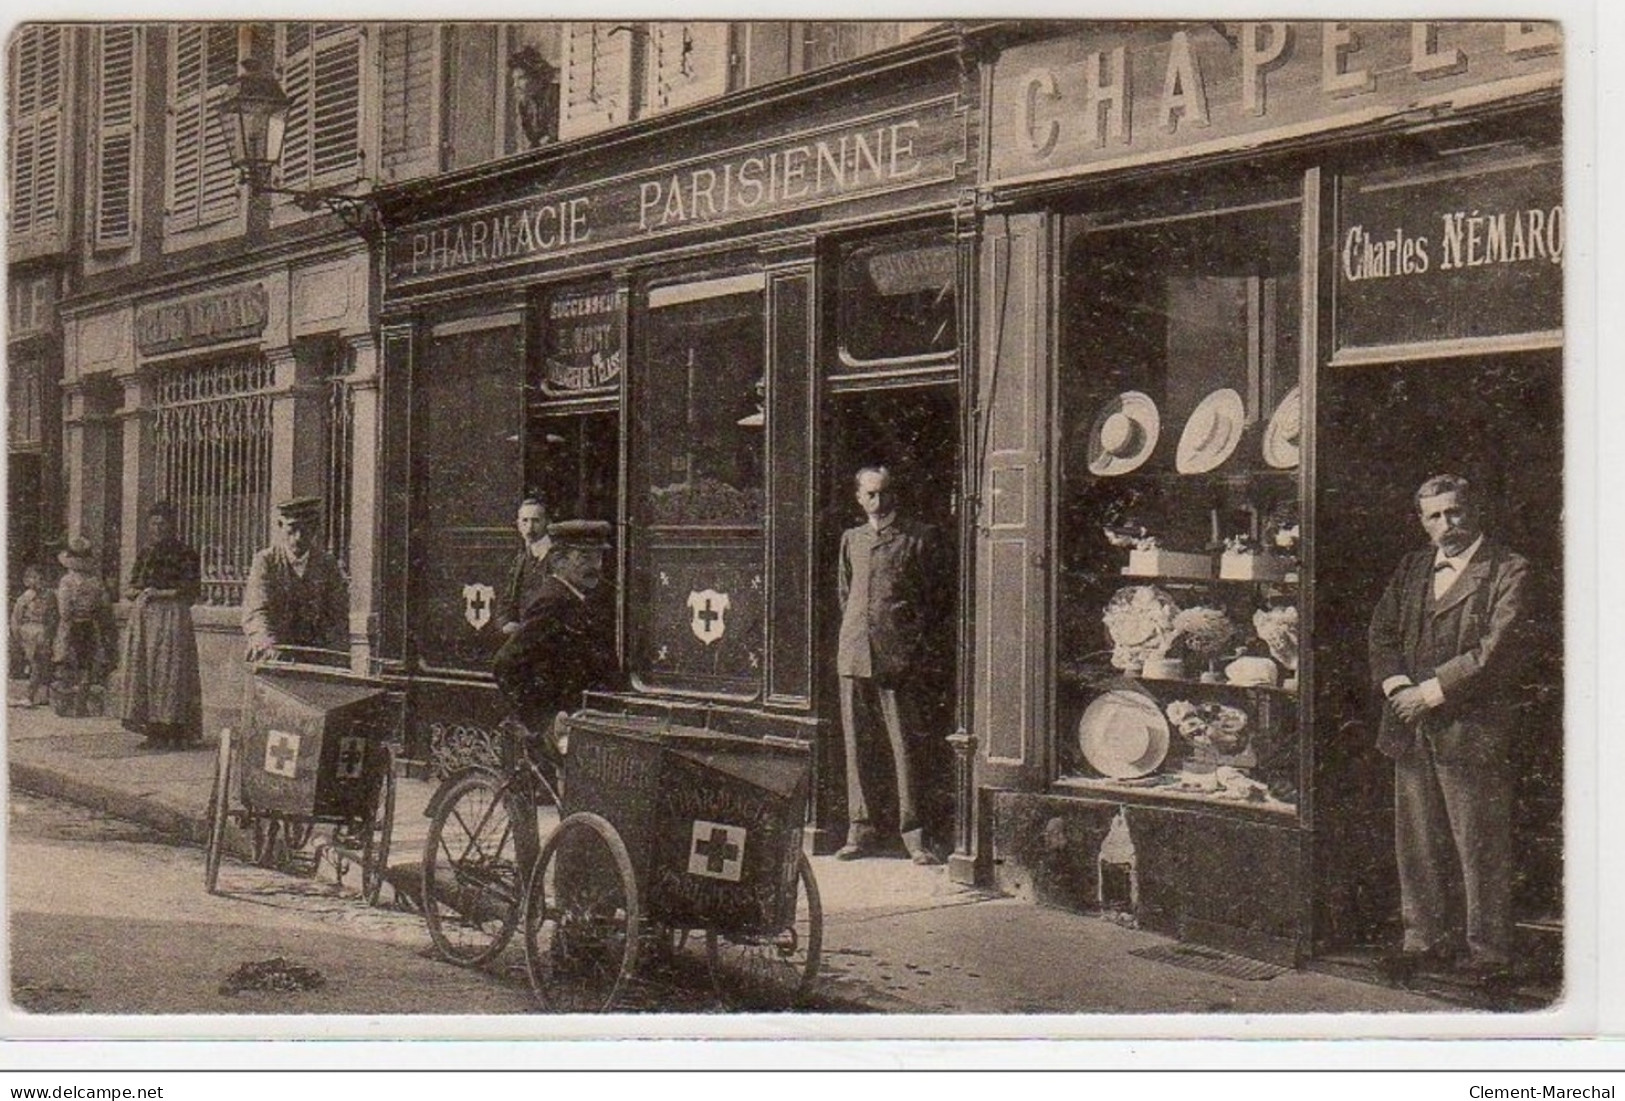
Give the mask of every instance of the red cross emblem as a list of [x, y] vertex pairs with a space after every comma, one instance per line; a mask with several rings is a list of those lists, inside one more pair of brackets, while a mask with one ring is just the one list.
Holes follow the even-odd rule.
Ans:
[[736, 882], [742, 880], [743, 856], [747, 831], [741, 827], [700, 820], [695, 820], [692, 825], [688, 870], [690, 874]]
[[263, 768], [268, 773], [293, 778], [297, 776], [297, 766], [299, 753], [300, 735], [271, 729], [267, 736]]

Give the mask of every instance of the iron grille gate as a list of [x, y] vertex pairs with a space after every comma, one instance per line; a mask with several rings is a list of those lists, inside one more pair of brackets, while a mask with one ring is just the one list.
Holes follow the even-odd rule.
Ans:
[[272, 454], [272, 387], [275, 373], [269, 360], [255, 351], [228, 359], [164, 371], [158, 378], [153, 432], [158, 493], [176, 505], [179, 537], [200, 551], [203, 599], [209, 605], [238, 605], [254, 553], [268, 540]]

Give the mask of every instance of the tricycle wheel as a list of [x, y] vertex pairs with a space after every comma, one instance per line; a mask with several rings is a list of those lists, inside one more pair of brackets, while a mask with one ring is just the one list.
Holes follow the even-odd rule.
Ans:
[[378, 794], [371, 816], [365, 827], [361, 866], [363, 898], [369, 906], [376, 906], [387, 873], [396, 803], [396, 785], [393, 750], [386, 746], [383, 749], [382, 778]]
[[788, 928], [756, 934], [707, 932], [707, 957], [714, 983], [719, 993], [743, 995], [747, 999], [762, 997], [778, 1002], [802, 1000], [810, 993], [820, 965], [823, 925], [821, 900], [807, 855], [798, 853], [795, 920]]
[[474, 965], [495, 957], [508, 943], [517, 925], [521, 901], [514, 824], [500, 780], [491, 773], [472, 771], [457, 777], [437, 798], [437, 810], [431, 819], [422, 866], [421, 900], [427, 927], [434, 945], [443, 958], [462, 965]]
[[252, 854], [255, 864], [264, 868], [272, 868], [276, 866], [277, 850], [280, 840], [280, 819], [273, 815], [251, 814], [252, 838]]
[[546, 1011], [562, 1013], [608, 1011], [635, 970], [639, 943], [640, 910], [638, 892], [630, 857], [618, 832], [606, 819], [589, 812], [579, 812], [564, 819], [550, 836], [528, 878], [523, 920], [527, 971], [538, 1002]]
[[223, 728], [220, 733], [208, 811], [208, 831], [205, 854], [205, 887], [210, 894], [217, 893], [218, 874], [223, 853], [226, 827], [229, 814], [229, 800], [231, 776], [232, 734], [230, 728]]

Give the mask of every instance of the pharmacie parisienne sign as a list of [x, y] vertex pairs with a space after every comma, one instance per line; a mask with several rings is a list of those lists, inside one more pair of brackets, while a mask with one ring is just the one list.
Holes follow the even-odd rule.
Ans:
[[669, 165], [589, 185], [542, 194], [452, 217], [405, 227], [389, 235], [386, 269], [391, 286], [479, 270], [490, 270], [774, 214], [950, 180], [967, 156], [965, 118], [954, 96]]
[[1556, 88], [1561, 83], [1561, 32], [1554, 22], [1280, 22], [1169, 23], [1152, 29], [1081, 29], [1072, 35], [1011, 47], [995, 63], [990, 115], [991, 153], [987, 182], [998, 185], [1099, 171], [1212, 152], [1242, 149], [1449, 103], [1470, 87], [1476, 97], [1507, 96]]

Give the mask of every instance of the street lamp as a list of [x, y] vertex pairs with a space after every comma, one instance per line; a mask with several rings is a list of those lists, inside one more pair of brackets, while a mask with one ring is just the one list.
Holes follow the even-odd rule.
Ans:
[[232, 163], [252, 193], [287, 195], [300, 210], [311, 212], [326, 210], [337, 215], [350, 229], [370, 241], [382, 231], [377, 208], [368, 197], [345, 194], [341, 187], [318, 189], [293, 189], [273, 185], [272, 176], [282, 157], [288, 114], [292, 101], [258, 58], [251, 57], [241, 61], [242, 72], [233, 91], [217, 108], [217, 115], [230, 144]]

